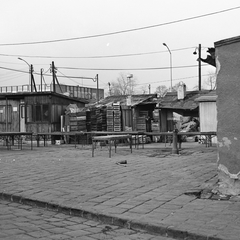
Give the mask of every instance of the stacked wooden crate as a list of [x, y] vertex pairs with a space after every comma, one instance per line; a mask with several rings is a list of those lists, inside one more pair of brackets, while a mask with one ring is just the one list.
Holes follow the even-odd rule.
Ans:
[[136, 119], [137, 131], [147, 132], [146, 131], [146, 117], [145, 116], [143, 117], [139, 117]]
[[102, 117], [101, 110], [100, 109], [96, 109], [96, 125], [97, 131], [102, 131]]
[[106, 112], [106, 108], [102, 108], [101, 110], [101, 114], [102, 126], [102, 131], [107, 131], [107, 123]]
[[97, 113], [96, 109], [92, 110], [91, 111], [90, 119], [91, 123], [91, 131], [97, 131]]
[[137, 131], [141, 131], [145, 132], [146, 130], [146, 118], [148, 115], [148, 111], [140, 111], [139, 113], [139, 117], [136, 119]]
[[117, 104], [113, 104], [114, 116], [114, 132], [117, 132], [121, 131], [121, 112], [120, 105], [119, 103]]
[[75, 112], [77, 113], [73, 113], [69, 114], [69, 118], [70, 132], [75, 131], [86, 131], [86, 112]]
[[107, 124], [107, 131], [113, 132], [111, 131], [117, 132], [121, 131], [122, 127], [121, 126], [121, 110], [120, 105], [121, 104], [117, 103], [111, 106], [107, 106], [106, 112]]
[[107, 106], [107, 111], [106, 115], [107, 119], [107, 131], [111, 132], [114, 131], [114, 120], [113, 122], [114, 113], [113, 106]]
[[90, 111], [86, 111], [86, 128], [87, 132], [90, 132], [91, 130], [91, 111], [89, 110]]

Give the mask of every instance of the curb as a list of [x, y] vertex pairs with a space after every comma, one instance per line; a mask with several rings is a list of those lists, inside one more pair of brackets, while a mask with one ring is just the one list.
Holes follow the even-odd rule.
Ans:
[[115, 225], [121, 227], [136, 230], [143, 230], [149, 233], [162, 236], [167, 237], [184, 240], [225, 240], [217, 237], [193, 233], [188, 231], [175, 228], [172, 226], [167, 226], [144, 223], [145, 222], [139, 222], [135, 220], [131, 220], [103, 214], [82, 209], [72, 208], [53, 203], [33, 199], [1, 192], [0, 195], [0, 200], [5, 200], [11, 202], [17, 203], [34, 207], [43, 208], [52, 211], [59, 212], [64, 214], [73, 216], [80, 217], [91, 220], [98, 221], [102, 223]]

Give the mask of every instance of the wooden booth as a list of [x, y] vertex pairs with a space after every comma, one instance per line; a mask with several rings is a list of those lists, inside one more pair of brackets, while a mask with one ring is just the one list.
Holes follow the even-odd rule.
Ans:
[[66, 96], [65, 95], [53, 92], [21, 92], [17, 93], [0, 93], [0, 132], [31, 132], [35, 133], [48, 132], [61, 131], [61, 115], [63, 115], [67, 106], [70, 104], [75, 104], [79, 107], [84, 107], [88, 101], [84, 99], [78, 99]]

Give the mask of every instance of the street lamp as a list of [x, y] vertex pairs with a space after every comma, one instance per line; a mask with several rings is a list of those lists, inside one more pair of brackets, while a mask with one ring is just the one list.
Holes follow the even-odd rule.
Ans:
[[133, 74], [129, 74], [128, 73], [127, 78], [129, 82], [130, 90], [130, 95], [132, 95], [132, 89], [131, 78], [133, 78]]
[[163, 43], [163, 44], [168, 50], [170, 54], [170, 74], [171, 86], [170, 90], [172, 93], [172, 54], [169, 48], [166, 43]]
[[29, 87], [31, 87], [31, 92], [32, 90], [32, 79], [33, 67], [32, 63], [31, 65], [25, 60], [19, 57], [18, 58], [18, 59], [25, 62], [29, 67], [29, 77], [30, 75], [29, 80]]
[[97, 95], [96, 93], [97, 97], [97, 103], [99, 103], [99, 80], [98, 82], [99, 78], [98, 80], [98, 75], [97, 73], [95, 78], [92, 78], [93, 82], [96, 82], [97, 84]]
[[[199, 87], [199, 91], [201, 91], [201, 44], [199, 44], [198, 49], [198, 60], [197, 58], [198, 64], [198, 71], [199, 81], [198, 85]], [[193, 53], [195, 56], [197, 54], [196, 49], [198, 48], [195, 48], [195, 51]]]

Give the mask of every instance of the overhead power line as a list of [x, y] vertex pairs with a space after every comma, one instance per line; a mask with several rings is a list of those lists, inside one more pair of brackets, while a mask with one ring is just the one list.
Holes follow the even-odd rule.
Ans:
[[[158, 84], [164, 82], [170, 82], [171, 80], [169, 79], [167, 80], [161, 80], [153, 82], [149, 82], [145, 83], [136, 84], [134, 85], [139, 85], [154, 84]], [[197, 78], [200, 76], [189, 76], [191, 77], [177, 78], [172, 79], [172, 81], [186, 80], [187, 79]], [[212, 74], [204, 74], [201, 76], [212, 76]]]
[[[169, 67], [158, 67], [140, 68], [105, 68], [107, 69], [101, 68], [83, 68], [65, 67], [57, 67], [57, 69], [61, 69], [78, 70], [87, 70], [104, 71], [124, 71], [122, 70], [128, 71], [132, 71], [137, 70], [135, 71], [142, 70], [163, 70], [171, 68]], [[8, 70], [13, 71], [24, 73], [30, 74], [29, 73], [28, 71], [24, 71], [16, 69], [3, 67], [0, 67], [0, 69]], [[191, 65], [187, 66], [179, 66], [171, 67], [176, 69], [183, 68], [187, 68], [196, 67], [199, 65]], [[81, 77], [75, 76], [77, 77], [71, 76], [67, 76], [65, 77], [74, 78], [84, 78], [85, 80], [85, 77]], [[51, 76], [50, 74], [46, 74], [44, 73], [45, 76]], [[34, 74], [40, 75], [40, 73], [34, 72]], [[201, 66], [208, 66], [208, 64], [204, 64]], [[88, 78], [91, 79], [93, 78]]]
[[[137, 56], [146, 55], [157, 54], [161, 53], [165, 53], [167, 51], [152, 51], [150, 52], [133, 53], [125, 54], [105, 55], [89, 56], [75, 56], [77, 57], [71, 56], [48, 56], [30, 55], [23, 55], [5, 54], [1, 54], [0, 52], [0, 56], [12, 57], [16, 57], [33, 58], [55, 58], [75, 59], [87, 59], [108, 58], [125, 57]], [[190, 49], [194, 49], [197, 47], [184, 47], [186, 48], [173, 49], [170, 51], [178, 51]]]
[[[86, 70], [103, 71], [121, 71], [125, 70], [126, 71], [143, 70], [163, 70], [168, 69], [171, 67], [157, 67], [141, 68], [82, 68], [66, 67], [57, 67], [60, 69], [78, 70]], [[198, 67], [198, 65], [189, 65], [187, 66], [177, 66], [171, 68], [178, 69], [181, 68], [185, 68]], [[204, 64], [201, 66], [206, 66], [209, 64]]]
[[131, 29], [123, 30], [112, 32], [99, 34], [91, 35], [86, 36], [69, 38], [52, 40], [39, 41], [31, 42], [8, 43], [4, 43], [0, 44], [0, 46], [11, 46], [24, 45], [43, 44], [61, 42], [77, 40], [81, 40], [85, 39], [101, 37], [113, 35], [120, 34], [137, 31], [154, 28], [172, 24], [181, 23], [179, 22], [189, 21], [195, 19], [201, 18], [218, 14], [230, 11], [235, 10], [240, 8], [240, 6], [236, 6], [238, 7], [229, 8], [224, 10], [214, 12], [186, 18], [169, 22], [152, 25], [136, 28]]
[[[16, 69], [8, 68], [4, 67], [0, 67], [0, 69], [2, 69], [12, 71], [24, 73], [30, 74], [29, 73], [28, 71], [24, 71]], [[57, 76], [60, 77], [65, 78], [63, 77], [71, 78], [84, 79], [88, 79], [92, 80], [93, 78], [88, 77], [76, 76], [68, 76], [64, 75], [66, 76]], [[43, 75], [46, 76], [50, 76], [50, 77], [53, 75], [44, 73]], [[33, 72], [33, 74], [37, 75], [41, 75], [41, 74], [37, 72]]]

